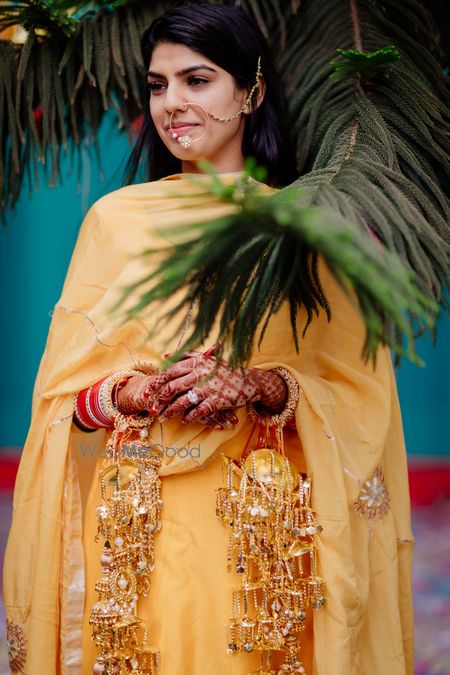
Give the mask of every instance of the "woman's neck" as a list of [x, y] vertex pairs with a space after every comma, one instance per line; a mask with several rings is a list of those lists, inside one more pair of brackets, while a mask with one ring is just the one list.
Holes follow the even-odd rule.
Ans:
[[[215, 158], [208, 158], [208, 162], [212, 165], [217, 173], [230, 173], [244, 171], [245, 160], [240, 150], [239, 153], [235, 153], [225, 156], [219, 156]], [[196, 165], [196, 161], [181, 160], [182, 168], [182, 173], [200, 174], [204, 172]]]

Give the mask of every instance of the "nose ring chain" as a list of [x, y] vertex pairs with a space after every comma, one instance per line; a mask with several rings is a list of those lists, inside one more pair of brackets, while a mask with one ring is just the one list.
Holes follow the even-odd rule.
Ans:
[[213, 119], [220, 122], [229, 122], [235, 119], [242, 114], [247, 106], [250, 102], [254, 93], [257, 88], [259, 84], [259, 80], [261, 76], [261, 57], [258, 57], [257, 68], [255, 82], [253, 86], [245, 100], [242, 105], [239, 111], [232, 116], [227, 118], [222, 118], [215, 115], [209, 112], [206, 113]]

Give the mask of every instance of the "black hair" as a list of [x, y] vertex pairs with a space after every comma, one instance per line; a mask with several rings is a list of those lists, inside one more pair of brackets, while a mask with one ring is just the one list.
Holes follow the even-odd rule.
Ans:
[[[261, 69], [266, 88], [264, 99], [258, 108], [246, 116], [242, 145], [243, 157], [254, 157], [259, 165], [265, 166], [267, 170], [267, 182], [275, 187], [291, 183], [297, 176], [293, 146], [289, 137], [286, 110], [283, 99], [283, 89], [272, 62], [267, 42], [256, 23], [238, 6], [201, 4], [189, 2], [170, 10], [154, 20], [143, 36], [141, 45], [144, 64], [148, 68], [154, 47], [161, 42], [171, 42], [184, 45], [198, 52], [232, 75], [238, 88], [251, 88], [255, 82], [258, 60], [261, 56]], [[127, 184], [133, 182], [142, 163], [146, 166], [148, 180], [156, 180], [171, 174], [181, 172], [181, 160], [173, 156], [159, 137], [149, 111], [150, 92], [147, 88], [145, 112], [141, 130], [127, 165]]]

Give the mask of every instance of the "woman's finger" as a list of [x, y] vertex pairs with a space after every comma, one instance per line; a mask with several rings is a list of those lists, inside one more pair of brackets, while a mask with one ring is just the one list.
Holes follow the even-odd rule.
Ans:
[[213, 429], [221, 429], [232, 428], [231, 423], [226, 421], [218, 417], [217, 413], [216, 415], [209, 417], [203, 418], [196, 421], [202, 424], [207, 427]]
[[[180, 356], [178, 357], [177, 361], [182, 360], [191, 356], [197, 356], [203, 353], [198, 351], [192, 350], [188, 351], [186, 351], [182, 352]], [[174, 352], [176, 351], [170, 353], [164, 354], [164, 358], [168, 358], [177, 352]]]
[[[226, 410], [222, 412], [222, 414], [223, 420], [225, 424], [229, 422], [234, 426], [238, 424], [239, 420], [237, 416], [235, 414], [233, 410]], [[216, 415], [214, 415], [215, 419]]]
[[193, 410], [184, 416], [183, 421], [188, 423], [198, 421], [204, 417], [210, 417], [216, 413], [229, 407], [227, 404], [221, 401], [216, 397], [208, 396], [201, 402], [195, 406]]
[[146, 391], [146, 398], [153, 399], [159, 398], [159, 390], [170, 381], [183, 376], [196, 369], [199, 369], [203, 361], [204, 371], [202, 376], [207, 380], [212, 373], [211, 368], [211, 362], [205, 363], [205, 355], [198, 352], [185, 352], [185, 357], [181, 360], [171, 365], [168, 369], [157, 374], [152, 380]]
[[171, 381], [162, 387], [158, 392], [149, 409], [150, 413], [155, 416], [158, 415], [172, 403], [173, 403], [180, 398], [182, 394], [186, 394], [198, 381], [198, 375], [194, 372], [189, 373], [189, 374]]
[[229, 429], [233, 428], [238, 422], [238, 419], [232, 410], [225, 410], [223, 411], [219, 411], [205, 418], [198, 420], [201, 423], [205, 424], [206, 426], [214, 428]]
[[156, 416], [176, 397], [192, 388], [196, 384], [196, 391], [202, 391], [202, 399], [211, 394], [218, 383], [218, 378], [211, 373], [207, 373], [200, 375], [197, 370], [193, 370], [185, 376], [172, 380], [160, 388], [153, 400], [153, 404], [149, 411]]
[[[160, 421], [164, 421], [177, 415], [181, 415], [187, 410], [195, 405], [196, 407], [205, 397], [204, 392], [199, 388], [194, 388], [188, 387], [186, 393], [177, 397], [175, 401], [169, 403], [163, 412], [163, 414], [159, 416]], [[192, 394], [196, 395], [196, 403], [192, 401]]]
[[214, 355], [217, 349], [217, 344], [214, 344], [206, 350], [203, 354], [205, 357], [209, 357]]
[[188, 374], [194, 369], [196, 361], [191, 357], [182, 361], [175, 363], [166, 370], [159, 373], [153, 378], [146, 389], [146, 398], [151, 399], [157, 399], [159, 391], [164, 385], [173, 380]]

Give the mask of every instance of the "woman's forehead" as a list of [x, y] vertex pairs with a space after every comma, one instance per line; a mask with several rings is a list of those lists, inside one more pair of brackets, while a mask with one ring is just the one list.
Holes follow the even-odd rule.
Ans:
[[149, 65], [149, 70], [159, 74], [182, 75], [181, 70], [188, 68], [192, 70], [193, 66], [204, 67], [209, 70], [216, 71], [222, 70], [215, 63], [199, 52], [194, 50], [187, 46], [182, 44], [170, 42], [161, 42], [156, 45], [153, 51]]

